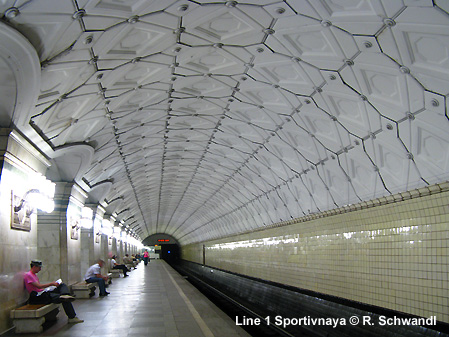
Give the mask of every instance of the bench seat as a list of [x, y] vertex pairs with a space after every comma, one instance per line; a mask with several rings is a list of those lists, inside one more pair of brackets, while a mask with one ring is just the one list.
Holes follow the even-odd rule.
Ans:
[[10, 316], [13, 320], [13, 325], [14, 323], [16, 333], [39, 333], [43, 331], [43, 325], [45, 322], [54, 321], [57, 319], [56, 317], [59, 312], [60, 304], [49, 303], [51, 304], [28, 304], [21, 307], [15, 309], [10, 311]]
[[95, 283], [88, 283], [84, 281], [82, 281], [75, 284], [71, 287], [73, 292], [77, 298], [89, 298], [95, 295], [95, 289], [96, 291]]
[[120, 277], [123, 273], [124, 272], [120, 269], [113, 269], [108, 272], [110, 273], [112, 278], [120, 278]]

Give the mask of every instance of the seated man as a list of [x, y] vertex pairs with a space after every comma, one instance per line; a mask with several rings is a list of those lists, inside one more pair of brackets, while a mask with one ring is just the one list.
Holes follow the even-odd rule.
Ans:
[[61, 303], [68, 318], [68, 323], [81, 323], [84, 321], [77, 317], [74, 309], [71, 303], [75, 298], [71, 296], [68, 288], [63, 282], [54, 282], [43, 284], [41, 284], [37, 275], [36, 274], [42, 269], [42, 262], [35, 260], [30, 263], [31, 270], [24, 275], [24, 280], [25, 286], [30, 295], [28, 302], [30, 304], [40, 304]]
[[134, 262], [137, 262], [137, 259], [135, 255], [133, 253], [131, 257]]
[[129, 254], [125, 254], [125, 258], [124, 256], [123, 261], [125, 264], [131, 264], [132, 262], [132, 260], [129, 256]]
[[130, 268], [135, 267], [133, 261], [133, 259], [128, 255], [130, 254], [125, 254], [125, 257], [123, 259], [124, 264], [128, 267], [130, 266], [132, 267]]
[[135, 269], [136, 269], [137, 265], [138, 265], [138, 261], [134, 254], [132, 254], [131, 257], [132, 262]]
[[115, 259], [117, 258], [116, 255], [113, 255], [111, 259], [111, 269], [120, 269], [124, 272], [124, 277], [130, 276], [126, 274], [129, 272], [128, 268], [124, 265], [123, 264], [121, 265], [118, 264]]
[[99, 296], [106, 296], [110, 293], [106, 291], [106, 286], [105, 281], [107, 281], [109, 277], [101, 275], [101, 269], [104, 265], [104, 261], [100, 259], [97, 263], [89, 267], [85, 275], [85, 281], [88, 283], [98, 283], [99, 289], [100, 291]]

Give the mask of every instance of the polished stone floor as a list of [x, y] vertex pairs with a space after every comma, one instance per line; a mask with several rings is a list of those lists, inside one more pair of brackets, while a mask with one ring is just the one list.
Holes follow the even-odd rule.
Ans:
[[240, 327], [235, 325], [235, 321], [222, 312], [194, 287], [162, 260], [153, 260], [146, 266], [142, 263], [125, 278], [113, 279], [113, 284], [109, 286], [108, 291], [112, 294], [103, 298], [98, 298], [98, 289], [95, 297], [88, 299], [80, 299], [73, 302], [78, 317], [86, 321], [82, 324], [67, 324], [67, 319], [61, 307], [57, 323], [40, 334], [32, 334], [20, 335], [29, 337], [40, 336], [77, 337], [100, 336], [105, 337], [112, 336], [160, 336], [186, 337], [219, 336], [250, 336]]

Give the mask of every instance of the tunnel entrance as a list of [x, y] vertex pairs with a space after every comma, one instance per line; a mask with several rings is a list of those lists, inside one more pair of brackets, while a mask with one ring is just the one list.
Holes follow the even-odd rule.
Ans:
[[180, 250], [178, 245], [174, 244], [163, 244], [165, 245], [161, 245], [161, 249], [160, 258], [164, 260], [169, 264], [171, 265], [176, 263], [179, 259], [180, 255]]
[[175, 238], [170, 235], [163, 233], [157, 233], [149, 236], [142, 242], [144, 246], [150, 247], [154, 247], [156, 255], [170, 264], [175, 264], [179, 260], [180, 256], [181, 249], [179, 243]]

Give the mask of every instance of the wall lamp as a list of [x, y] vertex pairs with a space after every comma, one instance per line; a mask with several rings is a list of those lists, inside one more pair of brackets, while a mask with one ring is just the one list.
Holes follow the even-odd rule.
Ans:
[[85, 228], [86, 229], [92, 229], [94, 220], [93, 217], [93, 210], [88, 207], [84, 207], [82, 208], [81, 217], [81, 227]]
[[31, 209], [27, 211], [27, 216], [31, 215], [35, 209], [39, 209], [47, 213], [51, 213], [54, 209], [54, 201], [50, 198], [42, 193], [39, 189], [32, 189], [27, 191], [21, 199], [18, 205], [14, 205], [14, 212], [18, 212], [28, 203]]

